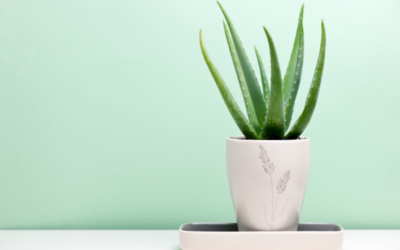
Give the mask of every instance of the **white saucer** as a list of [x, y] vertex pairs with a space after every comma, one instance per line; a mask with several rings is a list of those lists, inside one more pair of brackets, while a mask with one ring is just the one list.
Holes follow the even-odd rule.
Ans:
[[341, 249], [343, 242], [343, 229], [340, 225], [325, 223], [300, 223], [298, 227], [298, 231], [243, 231], [239, 232], [236, 223], [187, 223], [180, 226], [179, 233], [180, 246], [182, 250], [246, 250], [315, 250], [337, 250]]

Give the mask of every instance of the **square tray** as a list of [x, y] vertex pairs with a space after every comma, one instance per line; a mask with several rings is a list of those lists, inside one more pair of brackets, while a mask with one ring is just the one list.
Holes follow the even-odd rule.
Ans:
[[300, 223], [298, 227], [298, 231], [243, 231], [239, 232], [236, 223], [189, 223], [181, 225], [179, 232], [179, 236], [180, 246], [182, 250], [228, 250], [232, 249], [239, 250], [301, 250], [315, 250], [319, 249], [328, 250], [338, 250], [342, 248], [343, 240], [343, 229], [340, 225], [325, 223]]

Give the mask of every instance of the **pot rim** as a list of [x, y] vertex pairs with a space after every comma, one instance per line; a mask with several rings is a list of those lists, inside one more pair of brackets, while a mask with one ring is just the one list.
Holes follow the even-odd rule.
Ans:
[[233, 142], [252, 143], [268, 142], [273, 143], [296, 143], [309, 142], [311, 138], [301, 137], [297, 139], [279, 140], [269, 140], [263, 139], [265, 140], [250, 139], [246, 139], [245, 136], [233, 136], [225, 138], [227, 139], [225, 140]]

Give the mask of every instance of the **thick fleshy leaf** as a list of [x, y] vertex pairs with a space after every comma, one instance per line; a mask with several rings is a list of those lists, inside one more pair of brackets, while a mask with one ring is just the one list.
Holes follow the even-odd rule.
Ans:
[[239, 128], [245, 136], [246, 138], [251, 139], [259, 139], [257, 134], [247, 120], [238, 106], [234, 98], [225, 83], [223, 79], [211, 60], [207, 52], [203, 39], [201, 29], [200, 31], [200, 40], [201, 50], [205, 61], [213, 77], [215, 82], [226, 105], [231, 115]]
[[299, 87], [301, 79], [303, 65], [304, 55], [304, 40], [303, 19], [304, 5], [303, 5], [300, 12], [295, 40], [291, 56], [286, 73], [284, 77], [283, 84], [283, 88], [285, 103], [285, 133], [288, 129], [292, 118], [295, 101]]
[[284, 100], [282, 82], [281, 74], [277, 55], [275, 47], [272, 38], [267, 30], [264, 26], [264, 30], [268, 40], [270, 50], [271, 66], [271, 86], [266, 118], [263, 127], [261, 138], [270, 139], [282, 139], [284, 136], [285, 116], [284, 109]]
[[253, 101], [250, 95], [248, 87], [245, 78], [243, 74], [242, 68], [240, 63], [238, 57], [235, 47], [233, 43], [227, 26], [225, 22], [224, 23], [224, 28], [225, 34], [229, 48], [232, 59], [237, 76], [240, 86], [244, 100], [245, 104], [247, 110], [250, 123], [258, 134], [259, 133], [261, 132], [261, 127], [258, 120]]
[[304, 108], [301, 114], [298, 119], [284, 138], [291, 139], [297, 139], [303, 132], [306, 128], [312, 116], [316, 106], [317, 101], [321, 83], [324, 65], [326, 45], [326, 36], [325, 29], [323, 21], [321, 23], [322, 36], [321, 34], [321, 45], [318, 60], [315, 71], [311, 86], [309, 92]]
[[265, 69], [263, 64], [262, 59], [256, 47], [255, 46], [255, 50], [258, 62], [261, 77], [263, 92], [264, 99], [266, 104], [268, 104], [269, 95], [270, 89], [267, 76], [266, 75]]
[[220, 7], [225, 18], [227, 22], [232, 38], [242, 69], [251, 98], [253, 102], [255, 111], [260, 125], [264, 122], [266, 114], [266, 105], [259, 85], [253, 69], [236, 30], [232, 22], [224, 9], [221, 4], [217, 2]]

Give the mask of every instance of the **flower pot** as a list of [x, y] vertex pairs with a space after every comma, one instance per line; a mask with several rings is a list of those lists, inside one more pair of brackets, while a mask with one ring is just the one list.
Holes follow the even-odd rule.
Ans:
[[241, 137], [232, 137], [227, 139], [227, 166], [228, 178], [239, 231], [296, 231], [298, 226], [303, 201], [306, 190], [308, 179], [310, 156], [310, 139], [284, 140], [247, 140]]

